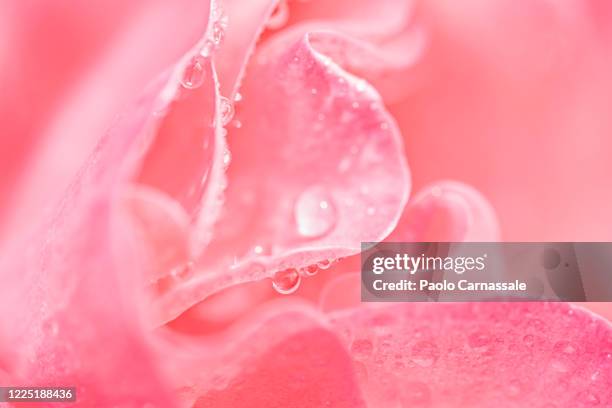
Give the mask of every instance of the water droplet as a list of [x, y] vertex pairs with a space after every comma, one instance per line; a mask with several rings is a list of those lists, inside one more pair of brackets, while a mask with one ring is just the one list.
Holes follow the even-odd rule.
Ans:
[[231, 121], [234, 115], [234, 106], [232, 102], [228, 98], [221, 96], [219, 100], [220, 105], [219, 110], [220, 108], [220, 112], [221, 122], [224, 127]]
[[213, 22], [211, 31], [209, 39], [212, 44], [217, 48], [221, 45], [224, 39], [225, 33], [228, 23], [228, 18], [220, 8], [217, 12], [217, 15]]
[[242, 101], [243, 97], [241, 93], [237, 92], [234, 96], [234, 101], [237, 103]]
[[331, 266], [333, 262], [331, 260], [327, 259], [317, 262], [317, 267], [323, 270], [329, 269]]
[[318, 187], [311, 187], [300, 194], [295, 205], [294, 212], [298, 233], [304, 237], [312, 238], [321, 236], [329, 232], [335, 226], [337, 219], [336, 209], [331, 197], [324, 188]]
[[290, 268], [285, 270], [281, 271], [275, 273], [272, 282], [273, 286], [276, 291], [281, 294], [290, 294], [295, 292], [298, 288], [300, 284], [301, 278], [299, 273], [297, 269], [293, 268]]
[[551, 362], [552, 368], [560, 372], [564, 373], [570, 371], [573, 364], [574, 358], [577, 352], [577, 349], [575, 345], [569, 342], [565, 341], [561, 341], [556, 343], [553, 347], [553, 358]]
[[544, 329], [545, 325], [543, 321], [539, 319], [532, 319], [527, 322], [527, 327], [532, 330], [539, 332], [540, 332]]
[[313, 276], [317, 274], [319, 270], [319, 267], [316, 265], [309, 265], [301, 270], [304, 276]]
[[357, 83], [356, 88], [359, 93], [360, 91], [360, 93], [365, 91], [366, 87], [365, 81], [361, 80]]
[[413, 362], [422, 367], [430, 367], [436, 362], [439, 357], [439, 351], [437, 346], [433, 343], [429, 341], [420, 341], [413, 346], [411, 358]]
[[227, 166], [230, 164], [231, 160], [231, 153], [229, 150], [225, 150], [224, 154], [223, 155], [223, 163], [226, 167]]
[[200, 87], [204, 83], [206, 75], [205, 70], [206, 58], [200, 55], [197, 55], [192, 58], [186, 66], [183, 72], [181, 83], [185, 88], [190, 89], [194, 89]]
[[271, 30], [275, 30], [280, 28], [286, 24], [289, 19], [289, 6], [286, 0], [281, 0], [276, 7], [268, 19], [268, 20], [265, 26]]
[[555, 352], [564, 354], [565, 355], [572, 355], [576, 353], [577, 349], [575, 345], [573, 343], [565, 341], [560, 341], [555, 344], [554, 349]]
[[194, 264], [190, 261], [171, 270], [170, 275], [176, 280], [186, 280], [192, 277], [194, 272]]
[[351, 352], [355, 358], [362, 359], [367, 358], [372, 355], [373, 351], [373, 345], [371, 341], [367, 339], [357, 339], [352, 343], [350, 348]]
[[480, 350], [481, 351], [487, 351], [492, 341], [491, 336], [487, 333], [478, 331], [480, 332], [475, 332], [471, 334], [468, 338], [468, 344], [471, 348]]

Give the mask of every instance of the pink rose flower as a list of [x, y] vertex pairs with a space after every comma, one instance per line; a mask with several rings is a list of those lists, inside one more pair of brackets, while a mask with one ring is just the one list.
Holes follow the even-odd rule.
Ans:
[[[610, 198], [609, 129], [610, 7], [593, 1], [454, 1], [346, 0], [126, 2], [110, 1], [98, 4], [74, 5], [10, 2], [0, 17], [3, 94], [0, 103], [4, 119], [0, 161], [5, 178], [0, 207], [0, 312], [0, 379], [3, 385], [77, 386], [77, 406], [174, 407], [491, 407], [612, 406], [612, 330], [608, 321], [568, 304], [364, 304], [359, 299], [359, 250], [363, 241], [609, 240], [612, 219], [606, 205]], [[605, 316], [612, 315], [608, 305], [589, 305]]]

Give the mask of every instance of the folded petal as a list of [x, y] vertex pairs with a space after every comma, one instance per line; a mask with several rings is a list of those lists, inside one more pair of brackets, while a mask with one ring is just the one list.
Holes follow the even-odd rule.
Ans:
[[399, 137], [393, 121], [383, 108], [379, 97], [371, 87], [343, 70], [314, 49], [308, 35], [290, 47], [273, 47], [262, 49], [255, 59], [243, 88], [243, 100], [237, 107], [236, 119], [240, 125], [229, 130], [228, 138], [232, 161], [228, 169], [228, 187], [222, 215], [215, 227], [214, 239], [196, 263], [196, 277], [177, 286], [155, 307], [161, 321], [166, 321], [215, 292], [231, 284], [271, 277], [278, 271], [289, 270], [288, 274], [294, 276], [299, 268], [358, 252], [362, 241], [381, 240], [393, 227], [406, 201], [410, 183]]

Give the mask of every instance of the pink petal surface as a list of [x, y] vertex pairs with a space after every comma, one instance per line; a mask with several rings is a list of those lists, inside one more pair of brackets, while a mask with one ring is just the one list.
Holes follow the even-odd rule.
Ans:
[[227, 173], [228, 181], [223, 212], [214, 229], [214, 238], [195, 265], [196, 275], [188, 281], [178, 284], [156, 303], [154, 311], [162, 322], [173, 318], [196, 303], [231, 284], [271, 277], [276, 271], [302, 267], [357, 252], [361, 241], [382, 239], [392, 229], [407, 198], [409, 183], [407, 167], [401, 153], [402, 147], [393, 121], [387, 114], [374, 90], [329, 61], [312, 48], [308, 36], [288, 48], [265, 48], [256, 56], [242, 90], [244, 100], [237, 106], [236, 118], [242, 126], [229, 128], [228, 139], [232, 160]]
[[221, 94], [226, 95], [230, 100], [234, 100], [244, 75], [248, 60], [254, 52], [256, 43], [265, 27], [266, 22], [281, 0], [254, 0], [247, 2], [239, 0], [222, 0], [219, 6], [227, 16], [230, 23], [224, 35], [223, 47], [216, 53], [215, 58], [216, 67], [219, 77]]
[[411, 69], [420, 57], [427, 42], [425, 34], [414, 17], [415, 2], [410, 1], [385, 0], [380, 2], [358, 1], [348, 3], [343, 1], [330, 3], [323, 1], [299, 2], [289, 2], [287, 9], [287, 27], [268, 40], [273, 43], [291, 42], [295, 38], [309, 33], [314, 48], [331, 58], [349, 72], [370, 82], [382, 96], [386, 103], [396, 101], [411, 91], [416, 81]]
[[253, 312], [235, 327], [211, 341], [204, 339], [197, 347], [207, 346], [216, 348], [216, 354], [206, 353], [201, 361], [188, 361], [186, 352], [182, 378], [186, 370], [197, 370], [192, 384], [183, 385], [182, 392], [188, 405], [195, 399], [194, 407], [311, 407], [316, 406], [365, 407], [353, 370], [351, 359], [336, 334], [329, 330], [322, 317], [303, 305], [293, 302], [271, 303], [263, 309]]
[[594, 406], [609, 406], [612, 402], [612, 327], [606, 322], [582, 310], [560, 303], [507, 304], [501, 303], [459, 304], [431, 304], [418, 303], [378, 307], [374, 306], [339, 312], [332, 317], [337, 331], [343, 334], [345, 344], [351, 351], [366, 401], [370, 407], [448, 407], [452, 406], [479, 407], [553, 407], [562, 408]]

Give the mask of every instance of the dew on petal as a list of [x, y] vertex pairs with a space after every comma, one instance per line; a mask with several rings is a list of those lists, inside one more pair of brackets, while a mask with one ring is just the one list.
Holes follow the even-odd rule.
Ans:
[[487, 351], [492, 342], [492, 337], [487, 333], [478, 331], [471, 334], [468, 338], [468, 345], [472, 348], [481, 352]]
[[199, 87], [204, 83], [206, 75], [205, 69], [206, 57], [199, 55], [195, 55], [189, 62], [184, 69], [183, 74], [181, 79], [181, 83], [185, 88], [190, 89], [195, 89]]
[[317, 274], [319, 270], [319, 267], [316, 265], [310, 265], [306, 267], [301, 269], [302, 274], [305, 276], [313, 276]]
[[422, 367], [427, 367], [431, 366], [436, 362], [439, 357], [439, 351], [437, 346], [433, 342], [427, 341], [422, 341], [415, 344], [412, 349], [412, 353], [411, 358], [413, 362]]
[[276, 7], [270, 16], [266, 24], [266, 28], [274, 30], [283, 27], [287, 22], [289, 18], [289, 7], [286, 0], [281, 0]]
[[301, 280], [300, 274], [296, 268], [290, 268], [285, 270], [281, 271], [275, 273], [272, 279], [272, 283], [273, 287], [278, 293], [283, 294], [290, 294], [295, 292], [298, 288], [300, 284]]
[[308, 238], [312, 238], [321, 236], [331, 231], [337, 223], [337, 212], [335, 205], [331, 196], [324, 188], [315, 186], [307, 189], [299, 195], [296, 201], [294, 209], [294, 214], [298, 232], [302, 236]]
[[210, 40], [215, 47], [219, 47], [222, 43], [224, 39], [228, 23], [228, 17], [224, 14], [222, 10], [218, 10], [218, 14], [213, 22], [212, 27], [210, 34]]
[[225, 150], [223, 153], [223, 166], [224, 164], [227, 168], [232, 161], [232, 154], [229, 150]]
[[234, 106], [232, 102], [227, 98], [223, 96], [219, 97], [220, 110], [220, 116], [222, 125], [225, 126], [233, 119], [234, 113]]
[[351, 352], [354, 356], [354, 357], [358, 359], [362, 359], [367, 358], [371, 356], [374, 348], [372, 342], [368, 339], [357, 339], [351, 344], [350, 348]]
[[332, 261], [328, 259], [324, 260], [317, 262], [317, 267], [320, 269], [325, 270], [330, 268], [332, 264]]

